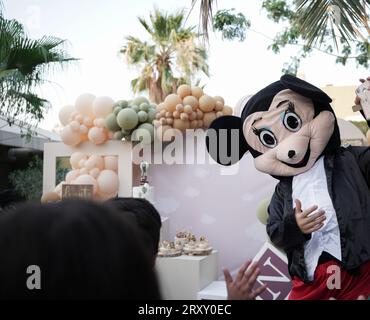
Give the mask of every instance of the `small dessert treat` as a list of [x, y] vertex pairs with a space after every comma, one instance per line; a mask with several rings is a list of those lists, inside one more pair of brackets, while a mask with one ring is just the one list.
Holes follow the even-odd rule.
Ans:
[[164, 241], [162, 241], [159, 246], [158, 253], [158, 257], [173, 257], [180, 256], [182, 253], [182, 251], [177, 248], [176, 247], [174, 242]]
[[188, 241], [188, 237], [189, 233], [185, 231], [178, 231], [176, 234], [175, 239], [175, 243], [180, 244], [181, 244], [182, 248]]
[[192, 235], [191, 240], [188, 244], [184, 246], [184, 253], [190, 255], [208, 255], [212, 252], [213, 248], [209, 245], [209, 243], [204, 236], [201, 236], [197, 242], [196, 239], [194, 235]]

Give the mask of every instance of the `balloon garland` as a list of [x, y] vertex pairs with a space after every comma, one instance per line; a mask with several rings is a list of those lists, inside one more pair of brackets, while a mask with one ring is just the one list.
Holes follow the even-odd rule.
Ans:
[[208, 128], [213, 120], [224, 115], [232, 115], [233, 111], [231, 107], [225, 105], [224, 99], [219, 96], [212, 97], [204, 93], [202, 88], [198, 87], [193, 87], [185, 84], [178, 87], [177, 93], [169, 94], [162, 103], [158, 104], [155, 119], [153, 123], [157, 130], [157, 137], [161, 140], [163, 140], [163, 135], [165, 131], [174, 128], [183, 131], [187, 129]]

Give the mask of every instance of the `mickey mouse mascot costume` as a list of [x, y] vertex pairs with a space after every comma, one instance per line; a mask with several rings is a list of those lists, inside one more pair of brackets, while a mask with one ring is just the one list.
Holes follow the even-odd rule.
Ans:
[[[320, 89], [298, 78], [285, 74], [279, 81], [274, 82], [251, 97], [244, 107], [241, 117], [231, 116], [224, 116], [213, 121], [207, 133], [206, 142], [209, 154], [220, 164], [229, 165], [237, 162], [248, 151], [253, 155], [256, 169], [271, 175], [279, 180], [268, 209], [269, 215], [267, 226], [267, 232], [274, 245], [283, 249], [287, 254], [290, 274], [292, 278], [292, 290], [288, 299], [356, 299], [360, 295], [370, 296], [370, 147], [341, 147], [339, 129], [335, 115], [330, 105], [331, 99]], [[337, 277], [334, 282], [331, 278], [333, 274]]]

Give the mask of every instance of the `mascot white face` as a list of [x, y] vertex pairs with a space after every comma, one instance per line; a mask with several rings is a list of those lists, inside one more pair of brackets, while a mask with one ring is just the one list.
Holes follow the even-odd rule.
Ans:
[[[220, 117], [213, 122], [208, 130], [206, 143], [209, 152], [216, 161], [224, 165], [228, 165], [237, 162], [248, 150], [253, 156], [256, 169], [276, 177], [294, 176], [310, 169], [318, 158], [327, 151], [339, 149], [340, 143], [339, 131], [335, 115], [330, 105], [331, 99], [320, 89], [300, 79], [286, 75], [278, 81], [266, 87], [250, 98], [246, 104], [240, 117], [230, 116]], [[225, 153], [236, 155], [227, 164], [219, 159], [225, 159]], [[221, 135], [226, 131], [227, 137]]]
[[335, 117], [333, 113], [329, 111], [321, 111], [316, 117], [314, 106], [311, 100], [296, 93], [289, 89], [277, 93], [267, 111], [253, 113], [246, 118], [243, 125], [243, 132], [246, 140], [249, 146], [262, 154], [254, 159], [256, 169], [269, 174], [279, 176], [292, 176], [303, 172], [311, 168], [326, 146], [333, 132], [334, 128]]

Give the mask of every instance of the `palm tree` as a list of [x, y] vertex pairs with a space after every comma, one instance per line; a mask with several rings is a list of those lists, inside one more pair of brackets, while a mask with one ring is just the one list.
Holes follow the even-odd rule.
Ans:
[[[331, 34], [332, 39], [336, 45], [338, 37], [344, 41], [348, 42], [354, 39], [358, 39], [362, 42], [369, 43], [370, 32], [369, 19], [369, 8], [370, 0], [294, 0], [293, 2], [296, 7], [297, 17], [297, 22], [300, 27], [300, 32], [306, 39], [306, 45], [310, 45], [314, 44], [319, 45], [323, 42], [329, 30]], [[200, 2], [200, 29], [204, 35], [208, 38], [208, 31], [213, 22], [213, 13], [216, 0], [192, 0], [192, 9], [196, 3]]]
[[0, 1], [0, 108], [0, 117], [8, 122], [9, 125], [16, 124], [22, 128], [28, 133], [42, 120], [50, 105], [48, 101], [40, 97], [35, 93], [35, 89], [40, 85], [46, 82], [45, 75], [57, 67], [62, 67], [67, 63], [76, 59], [69, 57], [63, 48], [66, 41], [53, 37], [46, 37], [36, 40], [31, 39], [26, 35], [22, 24], [15, 20], [6, 20], [1, 12], [2, 4]]
[[155, 9], [151, 15], [149, 23], [143, 18], [139, 18], [139, 22], [145, 29], [150, 37], [150, 42], [144, 41], [132, 36], [128, 36], [124, 45], [120, 51], [124, 56], [128, 65], [136, 67], [140, 72], [139, 76], [131, 81], [132, 90], [136, 93], [148, 90], [150, 99], [158, 103], [164, 100], [165, 96], [175, 91], [180, 84], [195, 82], [198, 75], [201, 72], [208, 76], [209, 68], [207, 62], [207, 55], [204, 47], [197, 42], [198, 34], [194, 31], [194, 27], [184, 27], [185, 16], [183, 11], [173, 14], [168, 14]]

